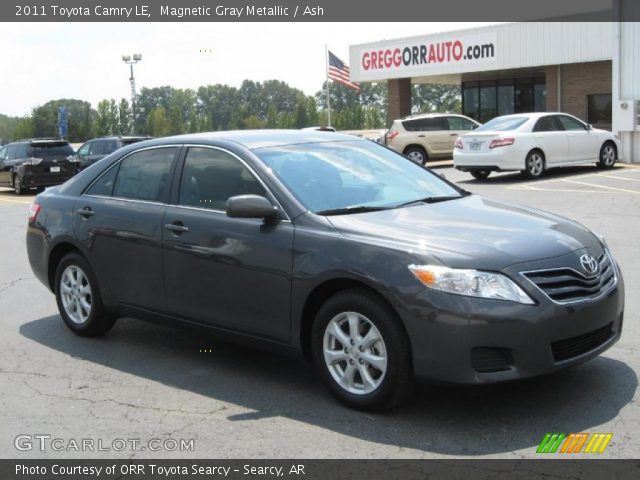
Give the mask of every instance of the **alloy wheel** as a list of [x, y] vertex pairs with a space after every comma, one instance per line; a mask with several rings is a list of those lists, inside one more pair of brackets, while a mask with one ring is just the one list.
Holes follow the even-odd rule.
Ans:
[[602, 160], [603, 164], [607, 167], [610, 167], [614, 165], [616, 159], [616, 155], [614, 147], [610, 145], [606, 145], [603, 147], [602, 156]]
[[543, 171], [544, 167], [544, 159], [540, 153], [532, 153], [529, 157], [527, 166], [529, 174], [533, 177], [537, 177], [541, 175]]
[[358, 312], [341, 312], [330, 320], [326, 327], [323, 340], [323, 353], [325, 364], [333, 379], [340, 387], [350, 393], [358, 395], [366, 395], [376, 390], [383, 382], [387, 369], [388, 359], [385, 344], [380, 332], [368, 318]]
[[91, 287], [87, 275], [76, 265], [69, 265], [63, 272], [60, 281], [60, 290], [63, 307], [70, 320], [77, 324], [84, 324], [89, 318], [91, 314], [92, 304], [92, 296]]

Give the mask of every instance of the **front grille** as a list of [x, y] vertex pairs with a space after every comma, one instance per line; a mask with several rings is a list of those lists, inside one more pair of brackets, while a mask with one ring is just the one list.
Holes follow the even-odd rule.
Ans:
[[569, 359], [590, 351], [598, 347], [607, 341], [611, 337], [613, 321], [607, 325], [601, 328], [588, 333], [573, 337], [554, 342], [551, 345], [554, 361], [557, 362]]
[[607, 253], [603, 252], [599, 259], [599, 275], [588, 277], [569, 267], [555, 269], [527, 272], [523, 274], [550, 298], [559, 303], [569, 303], [598, 297], [601, 293], [607, 291], [615, 285], [616, 279], [613, 265]]
[[510, 356], [507, 350], [502, 348], [488, 347], [476, 347], [471, 350], [471, 358], [472, 366], [475, 371], [484, 373], [493, 372], [505, 371], [510, 369]]

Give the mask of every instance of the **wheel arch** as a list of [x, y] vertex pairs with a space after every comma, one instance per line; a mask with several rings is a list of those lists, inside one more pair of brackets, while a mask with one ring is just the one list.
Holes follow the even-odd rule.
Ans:
[[81, 250], [74, 244], [68, 241], [61, 241], [52, 248], [48, 257], [47, 268], [47, 278], [51, 291], [55, 291], [55, 286], [54, 284], [56, 271], [61, 260], [69, 253], [77, 253], [86, 259]]
[[[370, 284], [360, 280], [346, 277], [337, 277], [324, 281], [313, 288], [306, 298], [300, 316], [300, 347], [305, 358], [310, 360], [311, 356], [311, 331], [314, 319], [318, 311], [327, 300], [338, 293], [351, 289], [358, 289], [374, 297], [382, 302], [396, 314], [400, 319], [400, 314], [387, 297]], [[407, 333], [405, 325], [401, 322], [402, 329]]]
[[429, 155], [429, 152], [427, 148], [423, 145], [416, 143], [411, 143], [407, 145], [406, 145], [403, 150], [403, 154], [406, 154], [412, 148], [420, 149], [420, 150], [424, 151], [428, 159]]

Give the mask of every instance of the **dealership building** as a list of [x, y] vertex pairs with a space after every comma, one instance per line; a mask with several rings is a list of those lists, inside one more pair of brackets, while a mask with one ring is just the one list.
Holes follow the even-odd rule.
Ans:
[[412, 113], [411, 84], [455, 84], [461, 86], [462, 113], [483, 122], [499, 115], [537, 111], [563, 111], [574, 115], [596, 127], [614, 131], [622, 140], [624, 162], [640, 162], [640, 23], [626, 22], [533, 22], [529, 23], [513, 23], [349, 46], [351, 80], [359, 82], [386, 82], [388, 87], [388, 109], [389, 121]]

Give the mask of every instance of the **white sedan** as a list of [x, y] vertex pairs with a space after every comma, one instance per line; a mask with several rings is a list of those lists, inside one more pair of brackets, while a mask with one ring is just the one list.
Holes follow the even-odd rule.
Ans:
[[617, 137], [609, 131], [597, 129], [568, 114], [545, 112], [507, 115], [495, 118], [467, 134], [458, 137], [454, 151], [454, 168], [468, 172], [477, 179], [486, 179], [492, 171], [521, 171], [530, 178], [539, 178], [547, 168], [593, 163], [603, 168], [611, 168], [619, 158], [620, 143]]

